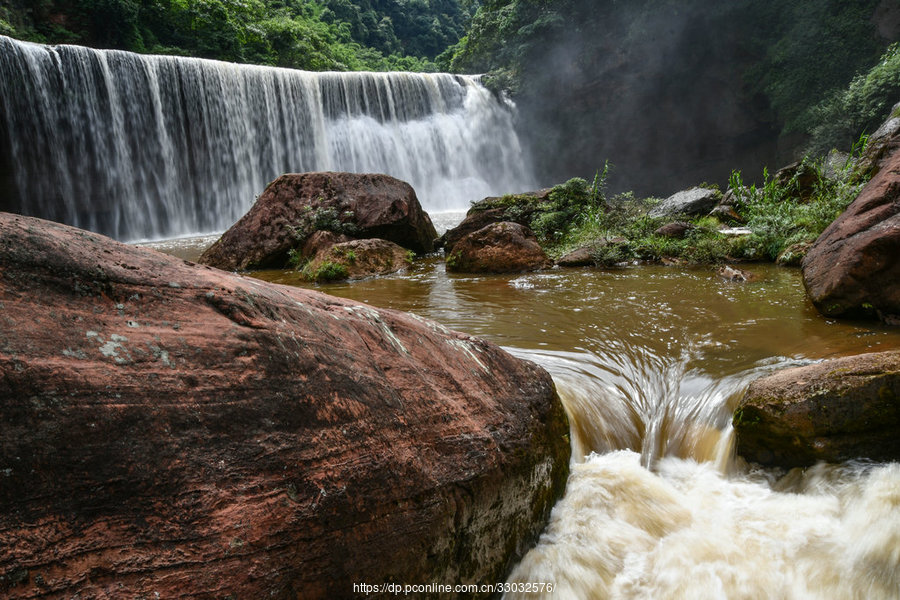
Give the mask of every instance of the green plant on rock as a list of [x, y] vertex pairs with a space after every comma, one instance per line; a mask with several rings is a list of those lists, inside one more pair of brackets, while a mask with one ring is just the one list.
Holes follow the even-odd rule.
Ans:
[[339, 213], [334, 207], [322, 207], [314, 208], [310, 206], [305, 206], [297, 222], [292, 227], [292, 235], [301, 243], [317, 231], [327, 231], [338, 234], [353, 236], [360, 230], [354, 221], [354, 211], [346, 211]]
[[288, 266], [294, 269], [301, 269], [307, 263], [309, 259], [302, 254], [302, 251], [296, 248], [293, 248], [288, 251], [288, 258], [287, 262]]
[[311, 281], [320, 282], [325, 282], [342, 280], [348, 278], [349, 272], [346, 266], [336, 262], [326, 261], [321, 263], [314, 269], [310, 269], [311, 264], [304, 268], [302, 273], [305, 278]]
[[548, 196], [548, 200], [539, 206], [530, 223], [531, 228], [543, 243], [554, 244], [572, 231], [578, 222], [590, 216], [595, 211], [604, 207], [605, 199], [603, 193], [608, 167], [604, 167], [602, 175], [598, 172], [592, 185], [582, 178], [574, 178], [552, 188]]
[[[850, 182], [847, 170], [839, 172], [836, 177], [829, 177], [825, 175], [824, 161], [805, 158], [793, 177], [786, 181], [779, 181], [765, 170], [761, 187], [744, 184], [739, 171], [732, 172], [730, 186], [735, 196], [735, 209], [745, 220], [752, 233], [745, 249], [751, 256], [746, 257], [774, 260], [786, 249], [794, 244], [814, 241], [834, 219], [841, 214], [857, 195], [864, 182]], [[802, 198], [797, 194], [798, 184], [797, 179], [804, 169], [812, 170], [815, 178], [808, 198]]]

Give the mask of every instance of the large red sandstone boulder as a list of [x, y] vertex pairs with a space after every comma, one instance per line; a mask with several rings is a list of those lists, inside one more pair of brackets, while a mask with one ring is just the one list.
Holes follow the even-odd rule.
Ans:
[[361, 239], [376, 238], [388, 240], [417, 253], [432, 252], [437, 234], [429, 217], [422, 209], [412, 186], [388, 175], [327, 172], [282, 175], [270, 184], [248, 212], [200, 257], [200, 263], [227, 270], [244, 270], [258, 268], [279, 268], [287, 265], [290, 250], [301, 251], [309, 237], [320, 229]]
[[497, 582], [536, 536], [565, 484], [569, 451], [566, 420], [549, 375], [539, 366], [514, 358], [496, 346], [401, 312], [377, 309], [317, 293], [236, 276], [58, 224], [0, 213], [0, 596], [6, 598], [355, 598], [354, 583]]
[[819, 311], [828, 316], [855, 317], [878, 316], [887, 321], [900, 323], [900, 223], [900, 151], [893, 154], [874, 178], [867, 184], [854, 202], [818, 238], [801, 263], [804, 282], [808, 295]]
[[518, 223], [502, 222], [491, 224], [465, 236], [456, 243], [446, 262], [448, 271], [475, 273], [510, 273], [534, 270], [549, 267], [552, 263], [545, 254], [532, 231]]
[[900, 350], [833, 359], [806, 366], [782, 370], [752, 382], [733, 419], [738, 454], [753, 462], [784, 467], [808, 466], [818, 461], [838, 462], [858, 458], [900, 461]]

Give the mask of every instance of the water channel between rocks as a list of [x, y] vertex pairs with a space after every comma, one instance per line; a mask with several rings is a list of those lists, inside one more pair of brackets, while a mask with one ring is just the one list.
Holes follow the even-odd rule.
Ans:
[[[731, 415], [749, 381], [773, 369], [831, 357], [900, 347], [900, 332], [871, 323], [841, 322], [824, 319], [805, 298], [799, 271], [767, 265], [748, 266], [760, 279], [742, 284], [720, 280], [713, 269], [640, 266], [609, 270], [587, 269], [554, 270], [516, 275], [472, 276], [447, 274], [440, 259], [419, 261], [408, 273], [356, 282], [315, 286], [286, 270], [254, 273], [267, 281], [307, 287], [380, 307], [407, 311], [497, 343], [515, 355], [539, 363], [551, 373], [568, 412], [572, 428], [573, 467], [566, 491], [537, 547], [528, 553], [511, 575], [510, 582], [552, 582], [554, 598], [900, 598], [900, 464], [847, 463], [781, 473], [752, 468], [733, 456]], [[156, 243], [158, 249], [193, 260], [214, 238]], [[539, 598], [541, 594], [528, 593], [506, 597]]]

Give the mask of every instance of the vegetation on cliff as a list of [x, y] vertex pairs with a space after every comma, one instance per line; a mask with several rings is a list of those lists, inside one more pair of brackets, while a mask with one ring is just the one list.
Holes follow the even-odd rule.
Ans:
[[433, 58], [460, 38], [470, 13], [456, 0], [105, 0], [12, 0], [0, 8], [0, 34], [43, 43], [66, 43], [160, 54], [185, 55], [239, 62], [317, 70], [436, 70]]
[[788, 163], [814, 139], [817, 151], [850, 144], [883, 116], [865, 107], [863, 115], [841, 110], [847, 103], [838, 95], [856, 75], [874, 65], [892, 42], [900, 39], [899, 6], [878, 0], [848, 3], [837, 0], [764, 1], [644, 0], [625, 2], [582, 0], [485, 0], [477, 10], [465, 37], [440, 60], [454, 71], [487, 72], [486, 83], [512, 92], [519, 106], [525, 133], [544, 181], [562, 181], [574, 176], [588, 177], [598, 162], [608, 158], [617, 168], [611, 175], [611, 187], [658, 195], [702, 179], [724, 182], [734, 168], [758, 173], [767, 160], [770, 166]]

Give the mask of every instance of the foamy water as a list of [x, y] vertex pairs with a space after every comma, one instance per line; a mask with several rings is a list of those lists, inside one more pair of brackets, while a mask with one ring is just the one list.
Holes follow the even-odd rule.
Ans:
[[512, 582], [554, 581], [553, 594], [508, 594], [506, 598], [684, 598], [887, 599], [900, 597], [900, 464], [821, 466], [802, 474], [793, 472], [779, 482], [760, 472], [727, 477], [712, 464], [677, 458], [662, 458], [653, 472], [642, 466], [637, 452], [617, 451], [601, 455], [593, 454], [573, 468], [565, 497], [554, 509], [550, 524], [538, 543], [509, 577]]

